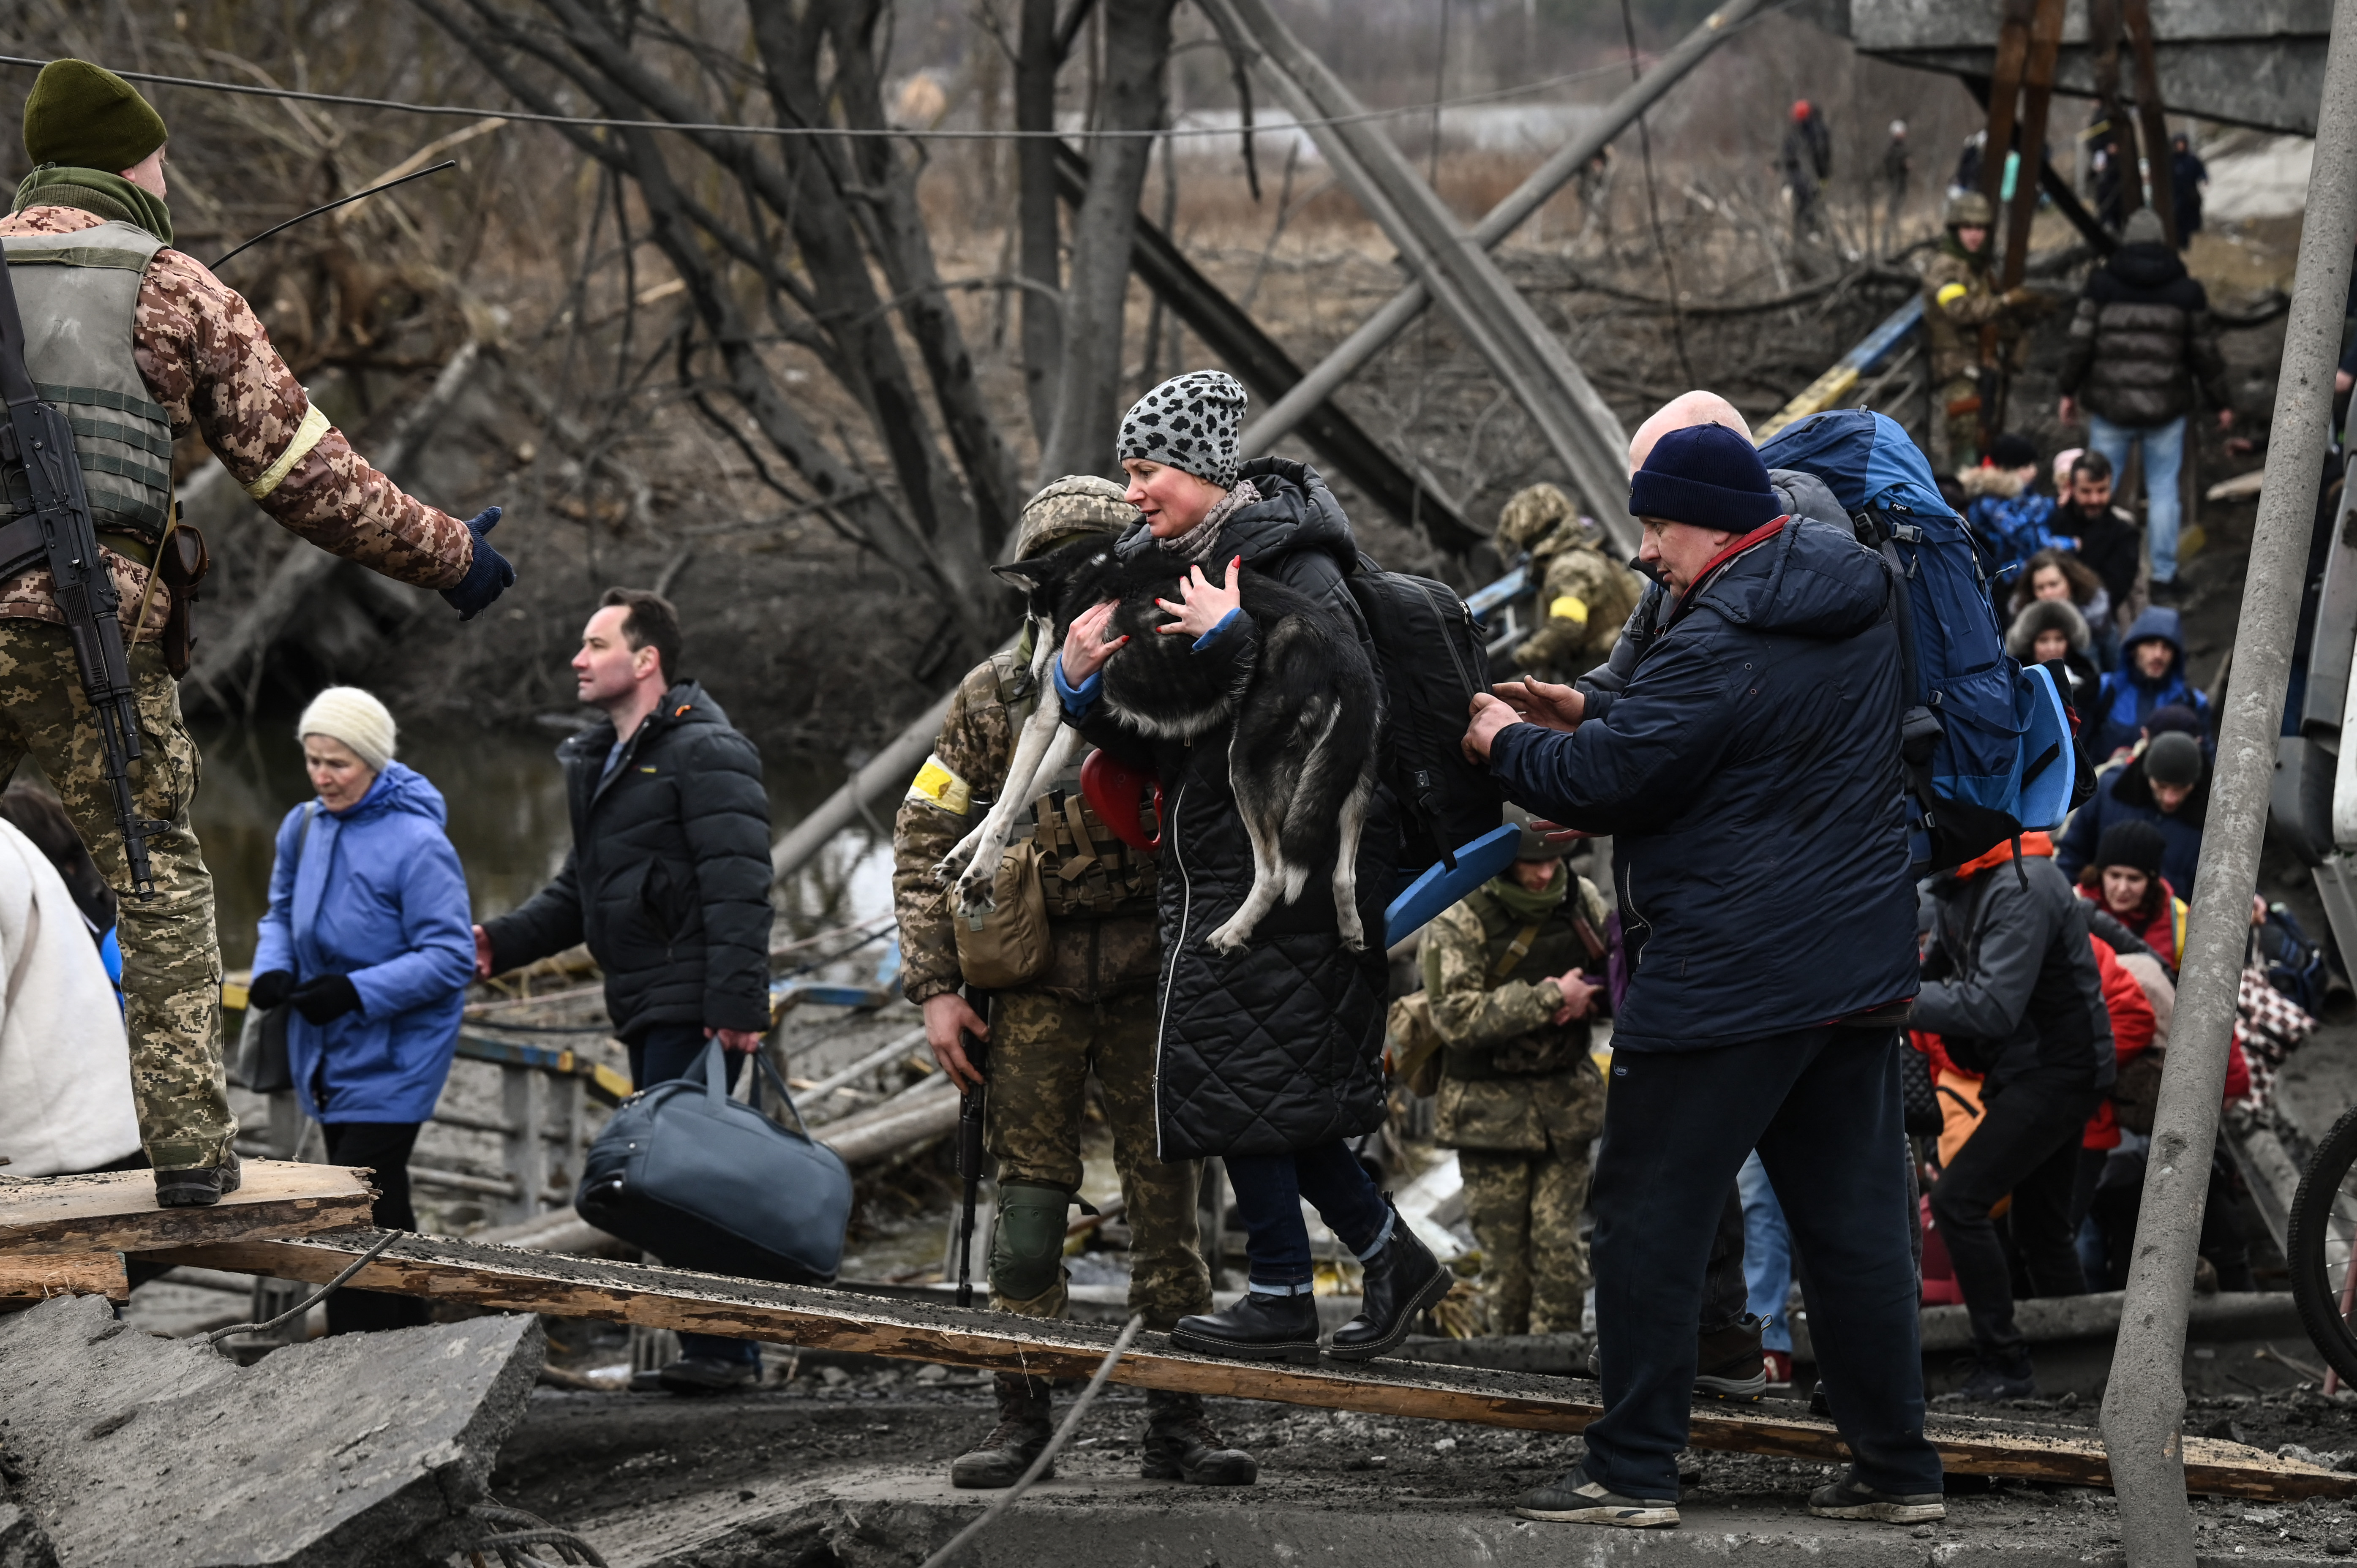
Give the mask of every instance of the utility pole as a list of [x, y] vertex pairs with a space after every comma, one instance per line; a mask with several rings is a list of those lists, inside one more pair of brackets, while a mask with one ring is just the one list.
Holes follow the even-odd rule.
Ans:
[[[2196, 1568], [2182, 1452], [2182, 1356], [2200, 1230], [2216, 1131], [2317, 492], [2331, 418], [2332, 383], [2357, 225], [2357, 0], [2336, 0], [2295, 284], [2272, 423], [2270, 468], [2283, 478], [2263, 491], [2249, 559], [2210, 810], [2189, 922], [2190, 938], [2155, 1122], [2121, 1326], [2103, 1409], [2102, 1427], [2121, 1511], [2126, 1560], [2138, 1568]], [[2155, 185], [2164, 183], [2166, 145], [2155, 155]]]

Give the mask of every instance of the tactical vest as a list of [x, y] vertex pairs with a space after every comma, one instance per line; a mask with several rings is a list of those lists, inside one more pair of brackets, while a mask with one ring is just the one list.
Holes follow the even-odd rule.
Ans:
[[[1078, 760], [1033, 799], [1029, 827], [1017, 829], [1016, 842], [1035, 838], [1041, 847], [1042, 884], [1046, 910], [1050, 919], [1153, 913], [1157, 872], [1156, 856], [1127, 845], [1107, 827], [1082, 794]], [[1029, 674], [1027, 649], [997, 656], [998, 696], [1017, 734], [1037, 708], [1037, 692]]]
[[[71, 428], [96, 532], [135, 539], [151, 552], [163, 537], [170, 506], [172, 435], [167, 412], [150, 397], [134, 355], [136, 305], [145, 268], [163, 242], [133, 224], [112, 221], [68, 234], [8, 235], [5, 253], [27, 336], [27, 364], [41, 397], [58, 406]], [[0, 522], [16, 514], [23, 499], [21, 476], [0, 499]]]
[[[1562, 903], [1530, 932], [1530, 922], [1510, 911], [1484, 887], [1469, 894], [1464, 904], [1480, 918], [1485, 938], [1483, 953], [1487, 983], [1492, 987], [1516, 981], [1532, 982], [1556, 977], [1577, 967], [1600, 979], [1605, 960], [1592, 952], [1574, 921], [1585, 918], [1576, 880]], [[1448, 1047], [1444, 1069], [1449, 1076], [1471, 1080], [1552, 1074], [1572, 1069], [1586, 1053], [1590, 1030], [1587, 1021], [1577, 1020], [1561, 1027], [1546, 1024], [1526, 1035], [1493, 1047]], [[1433, 986], [1436, 977], [1427, 972], [1426, 986]]]

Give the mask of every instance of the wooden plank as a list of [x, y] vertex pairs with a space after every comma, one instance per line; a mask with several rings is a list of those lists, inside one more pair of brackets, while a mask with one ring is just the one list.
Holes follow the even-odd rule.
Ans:
[[[701, 1274], [681, 1270], [544, 1254], [423, 1236], [396, 1242], [354, 1279], [354, 1285], [493, 1308], [593, 1318], [1065, 1379], [1091, 1374], [1114, 1338], [1112, 1328]], [[1343, 1370], [1223, 1360], [1173, 1351], [1163, 1336], [1146, 1335], [1112, 1376], [1125, 1384], [1402, 1417], [1421, 1417], [1570, 1434], [1603, 1413], [1562, 1380], [1385, 1359]], [[2028, 1433], [1995, 1421], [1943, 1417], [1930, 1431], [1949, 1471], [2106, 1487], [2110, 1471], [2100, 1441], [2052, 1432]], [[2235, 1444], [2189, 1438], [2185, 1444], [2189, 1490], [2268, 1500], [2357, 1496], [2357, 1478], [2286, 1461]], [[159, 1261], [324, 1283], [372, 1244], [380, 1233], [368, 1231], [158, 1251]], [[1829, 1422], [1725, 1406], [1697, 1409], [1689, 1439], [1695, 1448], [1837, 1461], [1848, 1453]]]
[[245, 1160], [242, 1187], [211, 1208], [159, 1208], [155, 1202], [153, 1172], [143, 1170], [81, 1176], [0, 1180], [0, 1254], [73, 1253], [98, 1251], [138, 1251], [162, 1247], [344, 1230], [372, 1223], [373, 1190], [364, 1170], [278, 1161]]
[[18, 1310], [59, 1294], [97, 1294], [117, 1302], [127, 1301], [130, 1288], [123, 1255], [114, 1251], [79, 1252], [0, 1255], [0, 1312]]

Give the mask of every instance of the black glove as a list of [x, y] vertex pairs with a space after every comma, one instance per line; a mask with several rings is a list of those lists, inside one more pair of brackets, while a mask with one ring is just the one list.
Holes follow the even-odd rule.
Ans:
[[461, 621], [474, 619], [515, 582], [514, 567], [488, 543], [487, 534], [501, 517], [503, 509], [495, 506], [487, 509], [466, 523], [474, 540], [471, 563], [466, 577], [456, 586], [441, 591], [441, 596], [460, 613]]
[[343, 1015], [360, 1010], [361, 1002], [353, 982], [346, 975], [327, 975], [309, 981], [293, 992], [288, 999], [307, 1021], [316, 1026], [322, 1026]]
[[260, 1011], [267, 1011], [284, 1003], [294, 987], [294, 975], [285, 970], [274, 970], [253, 976], [249, 985], [249, 1008]]

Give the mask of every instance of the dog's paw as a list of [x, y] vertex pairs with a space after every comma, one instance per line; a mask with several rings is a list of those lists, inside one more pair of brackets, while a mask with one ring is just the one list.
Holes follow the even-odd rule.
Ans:
[[939, 886], [947, 886], [956, 884], [968, 865], [965, 858], [953, 851], [931, 867], [931, 876]]
[[971, 916], [985, 913], [995, 908], [995, 889], [992, 879], [970, 873], [956, 884], [960, 908], [964, 914]]
[[1355, 910], [1345, 905], [1342, 915], [1338, 923], [1341, 944], [1347, 950], [1354, 952], [1363, 951], [1367, 946], [1363, 926], [1357, 917]]
[[1214, 929], [1206, 939], [1208, 946], [1213, 950], [1223, 953], [1232, 953], [1245, 948], [1252, 933], [1251, 928], [1239, 929], [1237, 921], [1232, 920]]

